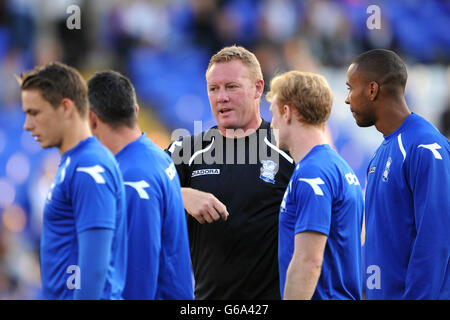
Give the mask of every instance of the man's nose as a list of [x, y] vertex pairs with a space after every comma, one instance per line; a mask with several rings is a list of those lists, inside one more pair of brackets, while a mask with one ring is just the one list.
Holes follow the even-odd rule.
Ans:
[[23, 128], [25, 129], [23, 130], [30, 131], [32, 128], [32, 124], [30, 118], [27, 116], [26, 116]]
[[349, 94], [348, 93], [345, 99], [345, 103], [347, 104], [350, 104], [349, 98]]
[[229, 96], [226, 89], [224, 88], [220, 88], [218, 92], [218, 94], [217, 98], [219, 102], [228, 102], [229, 100]]

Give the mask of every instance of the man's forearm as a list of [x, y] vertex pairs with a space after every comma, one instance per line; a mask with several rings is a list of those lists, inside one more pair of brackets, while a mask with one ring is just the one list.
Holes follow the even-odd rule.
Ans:
[[287, 271], [285, 288], [284, 295], [284, 300], [309, 300], [313, 295], [320, 275], [321, 269], [321, 264], [313, 261], [301, 261], [293, 259], [290, 264]]
[[74, 300], [83, 300], [100, 299], [104, 289], [111, 253], [112, 242], [114, 234], [113, 230], [109, 229], [89, 229], [78, 234], [79, 252], [79, 266], [81, 273], [81, 288], [76, 289], [74, 293]]

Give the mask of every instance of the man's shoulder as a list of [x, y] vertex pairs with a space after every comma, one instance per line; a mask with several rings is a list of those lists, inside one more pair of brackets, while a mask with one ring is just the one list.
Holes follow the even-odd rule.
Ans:
[[213, 147], [214, 142], [219, 138], [223, 136], [218, 132], [217, 126], [210, 129], [197, 134], [184, 136], [173, 142], [164, 150], [171, 158], [176, 165], [185, 164], [190, 164], [191, 160], [200, 154], [209, 150]]
[[450, 143], [448, 139], [440, 133], [436, 127], [422, 117], [417, 116], [413, 124], [403, 131], [397, 136], [397, 143], [405, 161], [410, 160], [412, 155], [418, 159], [426, 155], [430, 156], [430, 159], [442, 159], [443, 154], [450, 155]]
[[74, 153], [70, 155], [73, 161], [79, 165], [100, 164], [100, 163], [106, 166], [113, 166], [117, 163], [114, 156], [109, 149], [108, 149], [103, 145], [96, 139], [93, 138], [83, 145]]
[[[117, 161], [115, 159], [113, 154], [99, 142], [94, 140], [84, 145], [75, 152], [66, 157], [63, 163], [63, 168], [64, 174], [70, 175], [73, 177], [77, 176], [80, 177], [92, 177], [96, 183], [104, 184], [109, 180], [119, 181], [121, 177]], [[76, 175], [81, 173], [85, 173], [88, 175]]]
[[119, 163], [130, 164], [134, 166], [138, 166], [151, 167], [150, 164], [153, 166], [157, 166], [162, 163], [163, 165], [171, 161], [169, 155], [160, 147], [154, 143], [149, 139], [143, 139], [138, 141], [128, 148], [126, 148], [116, 155]]
[[217, 131], [218, 129], [214, 127], [210, 129], [196, 134], [183, 136], [178, 138], [178, 139], [169, 144], [169, 146], [164, 150], [170, 154], [172, 154], [175, 150], [176, 149], [186, 149], [184, 148], [192, 149], [194, 148], [194, 144], [205, 143], [211, 142], [211, 136], [215, 129]]
[[430, 122], [424, 118], [418, 115], [414, 114], [412, 116], [412, 120], [407, 128], [400, 133], [402, 135], [398, 140], [403, 139], [408, 144], [417, 147], [417, 145], [425, 143], [431, 140], [435, 140], [437, 142], [448, 144], [448, 139], [442, 135], [436, 127]]
[[293, 173], [293, 178], [297, 180], [300, 178], [306, 178], [310, 179], [315, 178], [324, 178], [329, 175], [330, 169], [333, 165], [328, 161], [324, 161], [324, 158], [316, 155], [306, 159], [297, 164]]
[[131, 150], [127, 150], [127, 153], [122, 155], [121, 159], [118, 159], [120, 170], [123, 176], [124, 181], [140, 181], [155, 182], [159, 184], [163, 184], [169, 178], [173, 175], [174, 165], [172, 160], [169, 155], [156, 145], [146, 145], [144, 146], [137, 146]]
[[308, 157], [305, 161], [301, 161], [296, 167], [294, 174], [300, 177], [311, 178], [320, 178], [331, 183], [335, 184], [345, 178], [348, 179], [356, 179], [356, 175], [350, 165], [334, 150], [330, 147], [325, 147]]

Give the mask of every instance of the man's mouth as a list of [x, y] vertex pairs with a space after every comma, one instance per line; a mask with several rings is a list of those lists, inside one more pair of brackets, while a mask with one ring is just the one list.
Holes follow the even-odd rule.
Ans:
[[232, 111], [232, 109], [230, 108], [223, 108], [219, 110], [219, 113], [222, 114], [226, 114]]

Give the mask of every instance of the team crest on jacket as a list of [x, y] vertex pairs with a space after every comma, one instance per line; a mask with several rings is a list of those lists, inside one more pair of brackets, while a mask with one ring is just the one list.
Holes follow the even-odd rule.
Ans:
[[386, 182], [388, 180], [388, 176], [390, 169], [390, 168], [392, 161], [391, 157], [389, 157], [386, 164], [382, 177], [382, 180]]
[[260, 178], [266, 182], [268, 182], [274, 184], [275, 182], [275, 176], [278, 171], [278, 164], [271, 160], [261, 160], [262, 165], [260, 169]]

